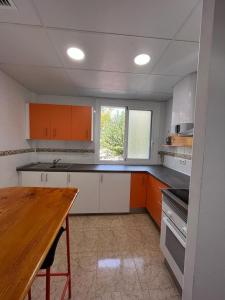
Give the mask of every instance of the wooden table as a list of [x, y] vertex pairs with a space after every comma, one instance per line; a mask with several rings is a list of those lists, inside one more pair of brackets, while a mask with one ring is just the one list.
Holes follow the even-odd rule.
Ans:
[[70, 209], [79, 190], [72, 188], [34, 188], [14, 187], [0, 189], [0, 300], [7, 300], [9, 299], [14, 300], [24, 299], [39, 269]]

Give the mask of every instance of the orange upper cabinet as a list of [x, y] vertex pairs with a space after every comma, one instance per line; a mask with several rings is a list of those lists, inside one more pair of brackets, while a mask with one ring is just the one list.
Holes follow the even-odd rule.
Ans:
[[146, 184], [147, 174], [143, 173], [132, 173], [131, 176], [131, 183], [130, 202], [130, 207], [133, 208], [144, 208], [146, 205]]
[[72, 140], [87, 141], [91, 141], [92, 139], [92, 107], [88, 106], [72, 106]]
[[51, 109], [51, 105], [45, 104], [33, 104], [33, 103], [29, 105], [30, 127], [30, 138], [33, 139], [50, 139], [51, 137], [51, 122], [50, 117]]
[[51, 114], [51, 135], [52, 133], [51, 139], [56, 140], [71, 140], [71, 106], [65, 105], [52, 105]]
[[29, 115], [30, 133], [28, 138], [32, 139], [43, 140], [68, 140], [91, 141], [92, 139], [92, 107], [82, 106], [59, 105], [49, 104], [35, 104], [31, 103], [29, 106]]

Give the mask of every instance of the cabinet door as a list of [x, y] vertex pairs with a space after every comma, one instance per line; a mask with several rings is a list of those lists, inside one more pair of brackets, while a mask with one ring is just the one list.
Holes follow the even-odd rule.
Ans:
[[89, 213], [98, 213], [99, 211], [99, 178], [100, 174], [96, 173], [76, 172], [72, 172], [74, 173], [68, 173], [68, 179], [70, 188], [71, 187], [75, 187], [79, 189], [79, 192], [74, 204], [70, 211], [70, 213], [84, 214]]
[[161, 222], [162, 204], [162, 196], [161, 189], [166, 188], [168, 187], [152, 176], [150, 174], [148, 177], [148, 187], [147, 198], [146, 207], [148, 211], [159, 227], [161, 226]]
[[92, 139], [92, 107], [88, 106], [72, 106], [72, 140], [87, 141], [91, 141]]
[[147, 175], [144, 173], [132, 173], [131, 176], [131, 186], [130, 203], [130, 207], [133, 208], [142, 208], [146, 207], [146, 185]]
[[30, 131], [30, 138], [33, 139], [42, 139], [40, 140], [50, 139], [51, 134], [50, 131], [50, 119], [51, 105], [45, 104], [38, 104], [30, 103], [29, 105]]
[[114, 173], [102, 173], [100, 179], [100, 213], [122, 213], [129, 212], [130, 202], [130, 174]]
[[52, 106], [51, 111], [51, 139], [56, 140], [71, 140], [71, 106], [65, 105], [50, 105]]
[[63, 187], [67, 187], [67, 173], [65, 172], [45, 172], [44, 174], [44, 178], [45, 186], [48, 187], [55, 187], [59, 188]]
[[20, 176], [21, 186], [32, 187], [43, 187], [45, 184], [45, 179], [44, 181], [45, 176], [44, 172], [25, 171], [24, 171], [20, 173]]

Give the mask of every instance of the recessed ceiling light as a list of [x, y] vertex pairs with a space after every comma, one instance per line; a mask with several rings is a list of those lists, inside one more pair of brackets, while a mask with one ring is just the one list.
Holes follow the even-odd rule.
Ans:
[[148, 54], [139, 54], [141, 55], [137, 55], [134, 59], [135, 64], [140, 65], [144, 65], [150, 62], [151, 58]]
[[67, 49], [67, 53], [69, 57], [75, 60], [78, 60], [79, 61], [84, 59], [85, 58], [85, 54], [84, 53], [81, 49], [73, 47], [71, 47]]

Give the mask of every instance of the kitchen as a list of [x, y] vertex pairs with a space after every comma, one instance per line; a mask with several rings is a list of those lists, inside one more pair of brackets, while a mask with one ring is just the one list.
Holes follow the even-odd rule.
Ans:
[[[17, 294], [9, 282], [10, 292], [7, 297], [5, 285], [1, 285], [0, 299], [22, 299], [28, 294], [28, 299], [209, 299], [224, 299], [225, 293], [222, 282], [224, 266], [221, 262], [225, 243], [218, 238], [224, 227], [222, 214], [224, 206], [224, 194], [221, 183], [225, 174], [222, 153], [224, 142], [221, 138], [224, 127], [224, 103], [221, 99], [224, 75], [218, 66], [222, 68], [224, 56], [223, 34], [224, 4], [221, 0], [161, 1], [148, 1], [116, 3], [101, 0], [56, 2], [52, 0], [15, 1], [0, 1], [0, 105], [0, 158], [1, 164], [0, 183], [3, 193], [0, 200], [1, 209], [7, 213], [4, 190], [8, 188], [31, 191], [64, 191], [70, 198], [72, 189], [76, 196], [67, 207], [67, 214], [61, 234], [53, 233], [50, 240], [57, 239], [53, 265], [44, 273], [39, 273], [40, 260], [21, 295]], [[57, 192], [55, 203], [46, 193], [46, 207], [53, 223], [58, 226], [48, 203], [62, 210]], [[44, 215], [34, 213], [33, 220], [45, 220]], [[11, 280], [20, 282], [20, 273]], [[31, 203], [40, 203], [31, 200], [34, 193], [29, 191]], [[3, 216], [0, 223], [6, 232]], [[20, 216], [27, 210], [21, 206]], [[5, 254], [0, 252], [1, 264]], [[6, 272], [0, 269], [1, 279]], [[61, 275], [67, 277], [67, 281], [61, 280]], [[212, 214], [214, 221], [209, 223]], [[214, 104], [208, 98], [214, 98]], [[26, 269], [26, 263], [20, 267]]]

